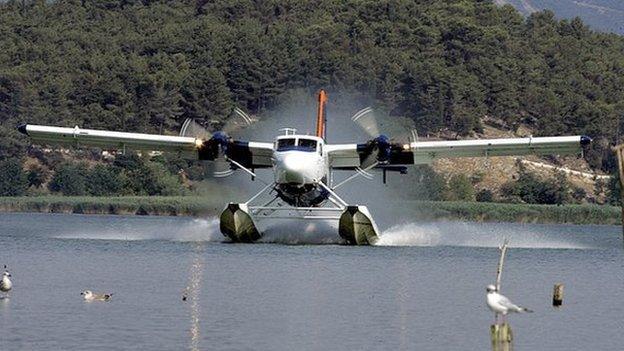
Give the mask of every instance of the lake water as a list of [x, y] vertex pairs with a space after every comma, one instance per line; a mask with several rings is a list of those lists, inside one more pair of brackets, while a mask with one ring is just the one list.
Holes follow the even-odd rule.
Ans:
[[[340, 245], [336, 234], [293, 231], [268, 235], [261, 244], [224, 244], [215, 219], [34, 214], [0, 214], [0, 263], [9, 265], [15, 286], [8, 299], [0, 299], [0, 350], [445, 350], [490, 350], [489, 327], [494, 317], [485, 305], [485, 285], [494, 282], [500, 244], [505, 236], [511, 240], [503, 276], [502, 291], [514, 301], [536, 311], [532, 314], [514, 315], [509, 318], [514, 332], [515, 350], [616, 350], [624, 345], [624, 258], [620, 227], [549, 225], [485, 224], [451, 222], [398, 224], [384, 232], [379, 247], [352, 247]], [[83, 289], [115, 293], [111, 302], [84, 302], [79, 294]], [[557, 309], [551, 307], [553, 284], [565, 283], [564, 307]]]

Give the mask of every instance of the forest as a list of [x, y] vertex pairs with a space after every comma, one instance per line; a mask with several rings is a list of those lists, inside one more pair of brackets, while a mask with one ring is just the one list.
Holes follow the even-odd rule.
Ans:
[[527, 14], [544, 9], [551, 9], [560, 18], [572, 18], [579, 15], [583, 20], [593, 28], [602, 31], [624, 34], [624, 29], [621, 25], [624, 15], [624, 3], [619, 0], [585, 0], [581, 1], [575, 0], [494, 0], [499, 4], [512, 4], [520, 11]]
[[[224, 120], [236, 105], [256, 115], [272, 109], [282, 95], [293, 89], [306, 89], [312, 94], [320, 88], [353, 95], [372, 102], [393, 117], [410, 117], [422, 133], [444, 132], [460, 139], [481, 130], [483, 117], [498, 118], [509, 131], [527, 125], [538, 135], [586, 134], [595, 138], [594, 146], [585, 156], [591, 167], [611, 172], [615, 166], [608, 147], [620, 140], [624, 99], [624, 37], [593, 31], [579, 19], [557, 20], [551, 11], [536, 12], [525, 18], [510, 5], [498, 6], [493, 1], [465, 0], [406, 0], [362, 1], [310, 0], [118, 1], [7, 1], [0, 4], [0, 159], [9, 167], [17, 160], [25, 170], [25, 156], [34, 152], [14, 128], [20, 122], [101, 129], [175, 134], [186, 117], [208, 124]], [[63, 162], [43, 159], [44, 167], [57, 169]], [[157, 172], [172, 168], [167, 162]]]

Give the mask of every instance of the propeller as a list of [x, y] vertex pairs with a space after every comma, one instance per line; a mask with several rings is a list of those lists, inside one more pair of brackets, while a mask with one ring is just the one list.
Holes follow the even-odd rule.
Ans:
[[[228, 147], [233, 139], [229, 135], [250, 125], [256, 121], [250, 116], [239, 108], [235, 108], [231, 117], [224, 123], [214, 120], [200, 123], [196, 120], [191, 118], [186, 119], [183, 124], [180, 131], [180, 136], [192, 137], [197, 139], [197, 145], [200, 155], [200, 159], [204, 159], [214, 161], [213, 176], [220, 178], [229, 176], [234, 173], [237, 168], [227, 158]], [[211, 127], [205, 127], [206, 122]]]
[[[388, 163], [394, 151], [408, 150], [411, 142], [418, 139], [415, 130], [411, 130], [408, 135], [404, 134], [396, 138], [391, 138], [384, 134], [380, 130], [380, 124], [372, 108], [368, 107], [355, 113], [351, 119], [355, 123], [371, 138], [368, 142], [359, 146], [366, 156], [361, 165], [361, 168], [368, 169], [375, 167], [377, 165], [383, 165]], [[405, 127], [395, 126], [395, 129], [405, 131]]]
[[248, 114], [236, 106], [233, 110], [233, 115], [227, 120], [222, 129], [226, 134], [230, 134], [234, 133], [239, 130], [247, 127], [252, 125], [257, 120], [248, 115]]
[[368, 135], [373, 138], [374, 138], [380, 135], [380, 131], [379, 126], [377, 119], [374, 114], [374, 110], [370, 107], [367, 107], [355, 113], [351, 119]]
[[182, 126], [179, 134], [180, 136], [197, 138], [201, 140], [208, 140], [211, 136], [211, 134], [206, 127], [203, 126], [191, 118], [187, 118], [184, 122]]

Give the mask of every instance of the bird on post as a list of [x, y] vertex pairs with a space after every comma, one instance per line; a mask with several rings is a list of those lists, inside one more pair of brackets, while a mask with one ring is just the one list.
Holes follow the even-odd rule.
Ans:
[[513, 313], [534, 312], [527, 308], [519, 306], [513, 303], [505, 296], [499, 293], [494, 285], [488, 285], [486, 289], [487, 293], [487, 297], [486, 302], [489, 309], [495, 312], [495, 323], [498, 324], [498, 315], [501, 314], [503, 315], [503, 322], [505, 322], [505, 318], [508, 313]]

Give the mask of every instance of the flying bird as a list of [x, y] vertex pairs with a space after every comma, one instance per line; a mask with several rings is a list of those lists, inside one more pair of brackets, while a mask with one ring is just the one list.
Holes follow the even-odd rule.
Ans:
[[86, 290], [80, 293], [86, 301], [109, 301], [112, 297], [113, 293], [107, 294], [100, 294], [94, 293], [90, 290]]
[[495, 312], [495, 322], [498, 323], [498, 314], [503, 314], [503, 321], [508, 313], [512, 313], [533, 312], [533, 311], [527, 308], [519, 306], [513, 303], [505, 296], [499, 293], [494, 285], [488, 285], [486, 289], [487, 291], [487, 298], [486, 302], [489, 309]]
[[7, 293], [11, 290], [13, 285], [10, 279], [11, 275], [9, 271], [8, 272], [7, 267], [8, 266], [4, 265], [5, 270], [2, 277], [2, 280], [0, 280], [0, 289], [3, 293]]

